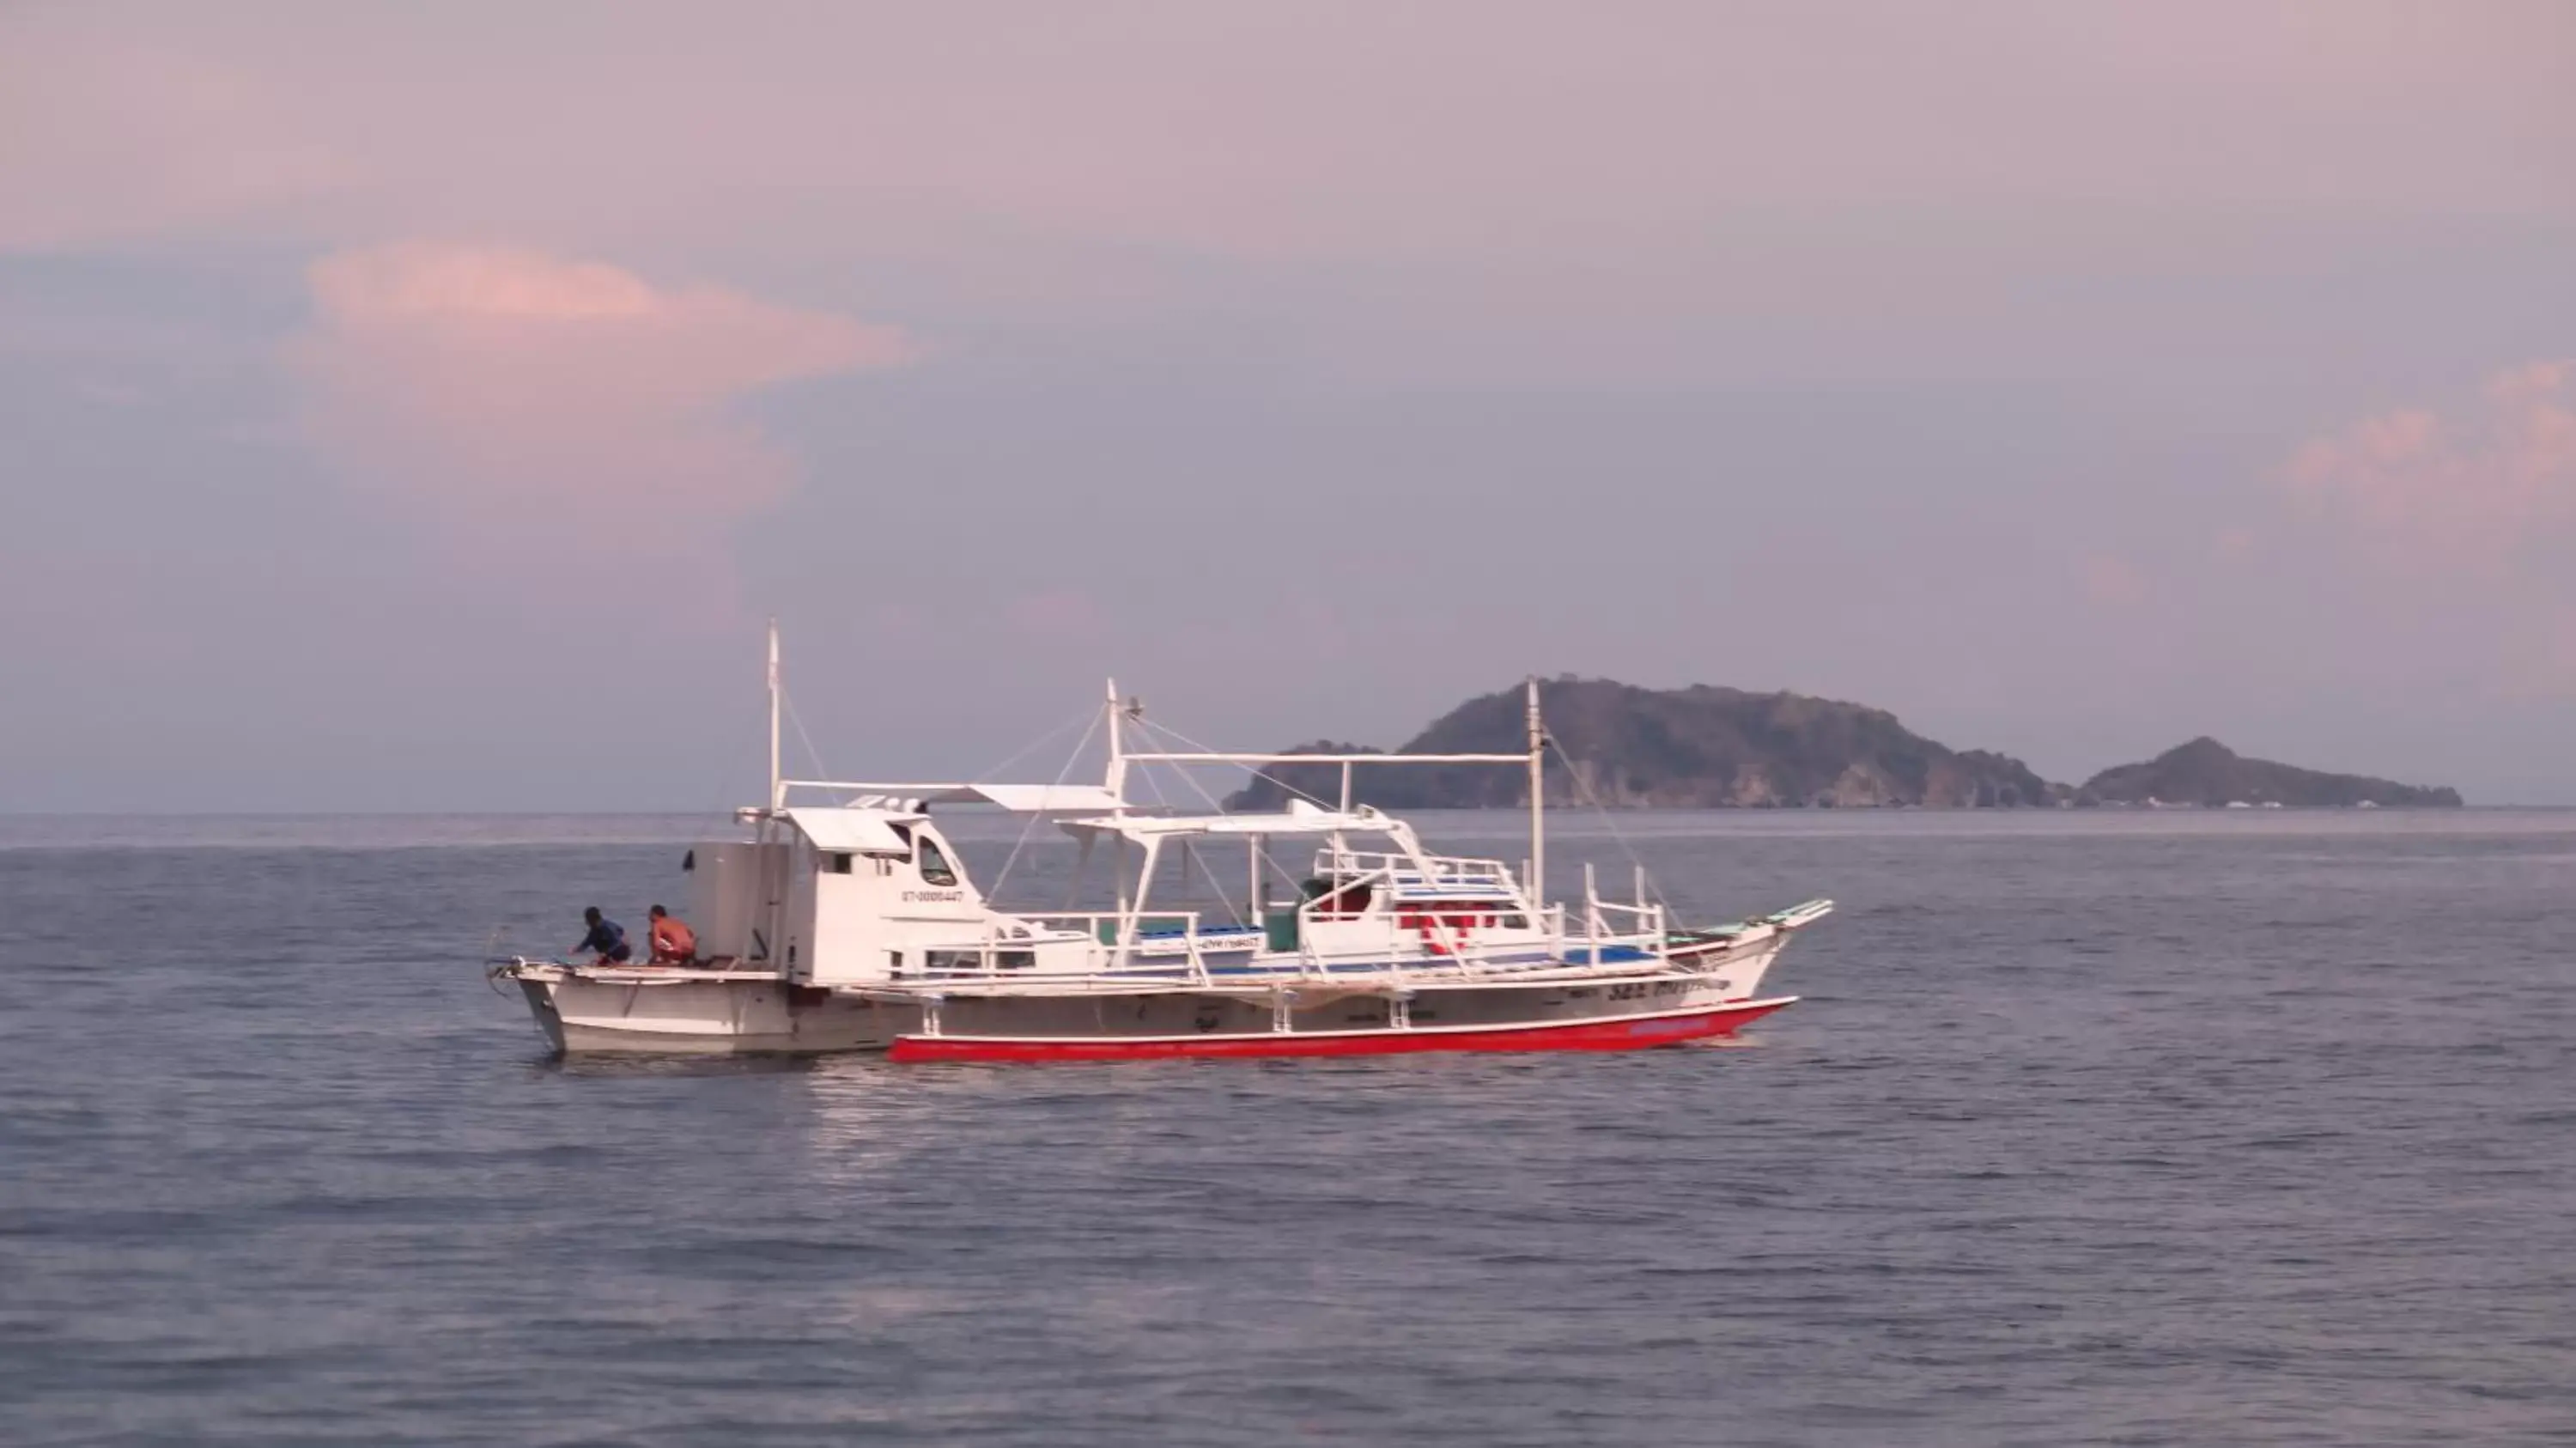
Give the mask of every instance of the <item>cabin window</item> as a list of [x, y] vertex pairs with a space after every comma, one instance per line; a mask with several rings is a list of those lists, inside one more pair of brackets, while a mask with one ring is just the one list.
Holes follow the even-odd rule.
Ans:
[[918, 842], [918, 865], [920, 876], [925, 884], [936, 886], [955, 886], [958, 882], [957, 875], [937, 845], [925, 836]]
[[852, 872], [853, 855], [848, 852], [835, 852], [828, 856], [828, 869], [830, 873], [847, 875]]
[[[935, 949], [924, 952], [925, 969], [933, 974], [946, 973], [979, 972], [987, 967], [987, 954], [979, 949]], [[1027, 970], [1035, 967], [1035, 953], [1027, 950], [996, 950], [991, 953], [989, 964], [995, 970]]]

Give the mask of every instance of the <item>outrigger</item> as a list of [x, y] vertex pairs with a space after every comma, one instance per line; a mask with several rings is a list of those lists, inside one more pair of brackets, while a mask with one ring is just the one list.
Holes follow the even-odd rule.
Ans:
[[[749, 837], [699, 843], [689, 853], [700, 959], [679, 967], [506, 958], [489, 973], [518, 984], [547, 1039], [558, 1052], [808, 1052], [886, 1050], [895, 1061], [1084, 1061], [1465, 1051], [1628, 1050], [1726, 1036], [1796, 999], [1758, 994], [1767, 971], [1795, 933], [1831, 912], [1827, 899], [1697, 931], [1675, 929], [1638, 868], [1632, 901], [1605, 900], [1589, 865], [1580, 909], [1539, 899], [1546, 849], [1542, 768], [1547, 743], [1535, 680], [1528, 685], [1526, 752], [1505, 754], [1254, 754], [1128, 749], [1124, 731], [1142, 711], [1107, 691], [1107, 773], [1102, 785], [860, 782], [786, 779], [779, 770], [779, 651], [774, 624], [769, 637], [770, 789], [766, 804], [736, 812]], [[929, 806], [974, 803], [1052, 821], [1078, 841], [1083, 862], [1108, 844], [1117, 902], [1109, 911], [1003, 912], [987, 904], [928, 810]], [[1521, 764], [1529, 770], [1530, 854], [1517, 873], [1501, 860], [1433, 855], [1407, 822], [1351, 800], [1355, 766]], [[1296, 799], [1274, 812], [1176, 814], [1126, 798], [1134, 766], [1340, 765], [1341, 801]], [[1150, 897], [1159, 862], [1237, 840], [1249, 856], [1248, 912], [1221, 922], [1202, 909], [1154, 909]], [[1281, 840], [1312, 841], [1311, 868], [1290, 900], [1264, 898], [1264, 866]]]

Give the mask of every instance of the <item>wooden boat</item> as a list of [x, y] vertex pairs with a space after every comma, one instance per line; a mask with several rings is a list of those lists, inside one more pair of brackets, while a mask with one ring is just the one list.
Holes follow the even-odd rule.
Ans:
[[[1588, 865], [1580, 902], [1548, 904], [1537, 896], [1547, 846], [1539, 776], [1546, 736], [1532, 683], [1526, 753], [1315, 756], [1133, 748], [1128, 734], [1148, 730], [1139, 707], [1106, 695], [1107, 773], [1100, 785], [887, 783], [784, 779], [777, 769], [778, 644], [770, 636], [771, 786], [766, 804], [736, 812], [743, 834], [692, 848], [692, 913], [704, 958], [679, 967], [508, 958], [490, 972], [517, 985], [553, 1047], [566, 1052], [887, 1050], [896, 1062], [1022, 1062], [1368, 1055], [1405, 1052], [1634, 1050], [1725, 1036], [1793, 1001], [1760, 993], [1769, 969], [1793, 936], [1831, 912], [1825, 899], [1722, 926], [1677, 930], [1637, 869], [1633, 900], [1605, 900]], [[1517, 764], [1531, 772], [1530, 857], [1522, 864], [1432, 853], [1407, 821], [1349, 801], [1352, 767]], [[989, 905], [930, 812], [946, 805], [994, 807], [1051, 822], [1079, 842], [1084, 863], [1107, 853], [1114, 908], [1090, 911], [1005, 911]], [[1341, 801], [1295, 799], [1279, 812], [1178, 814], [1129, 800], [1130, 774], [1150, 766], [1263, 765], [1291, 761], [1343, 765]], [[1247, 852], [1245, 903], [1162, 907], [1152, 900], [1162, 870], [1234, 843]], [[1287, 848], [1298, 850], [1303, 873], [1285, 899], [1264, 893]]]

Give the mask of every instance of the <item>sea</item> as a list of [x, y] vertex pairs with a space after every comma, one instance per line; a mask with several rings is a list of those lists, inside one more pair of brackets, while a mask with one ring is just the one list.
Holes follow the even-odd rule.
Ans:
[[[1562, 816], [1549, 841], [1555, 887], [1627, 892], [1638, 861], [1682, 917], [1708, 922], [1830, 895], [1840, 907], [1785, 954], [1770, 983], [1802, 1000], [1733, 1043], [1637, 1054], [898, 1068], [881, 1059], [551, 1059], [522, 1002], [486, 984], [486, 956], [569, 948], [588, 903], [640, 930], [644, 906], [683, 895], [682, 851], [722, 822], [639, 817], [0, 818], [0, 1442], [10, 1445], [1569, 1444], [2571, 1444], [2576, 1421], [2576, 812], [1759, 812]], [[1063, 841], [958, 817], [969, 870], [1047, 898], [1071, 864]], [[1520, 859], [1516, 815], [1424, 815], [1436, 846]]]

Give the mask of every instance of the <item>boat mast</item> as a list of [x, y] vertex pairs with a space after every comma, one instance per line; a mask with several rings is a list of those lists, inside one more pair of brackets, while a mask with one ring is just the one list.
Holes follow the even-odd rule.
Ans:
[[1105, 782], [1108, 792], [1119, 801], [1113, 808], [1113, 814], [1124, 816], [1123, 789], [1126, 767], [1121, 728], [1121, 709], [1114, 678], [1106, 680], [1107, 734], [1108, 763]]
[[1544, 912], [1544, 880], [1545, 858], [1543, 808], [1543, 771], [1545, 735], [1540, 705], [1540, 690], [1538, 678], [1533, 674], [1526, 679], [1526, 721], [1531, 819], [1531, 879], [1526, 883], [1535, 908]]
[[[1107, 733], [1108, 759], [1106, 785], [1114, 800], [1112, 820], [1123, 820], [1125, 814], [1124, 787], [1126, 765], [1121, 728], [1122, 709], [1113, 677], [1106, 681]], [[1114, 834], [1112, 868], [1116, 891], [1116, 905], [1121, 920], [1119, 954], [1112, 959], [1123, 960], [1125, 936], [1131, 910], [1127, 881], [1124, 871], [1126, 836], [1120, 831]]]
[[766, 674], [768, 701], [768, 736], [769, 808], [773, 813], [784, 808], [784, 798], [780, 758], [781, 749], [780, 722], [781, 694], [779, 637], [776, 617], [772, 616], [768, 621]]

